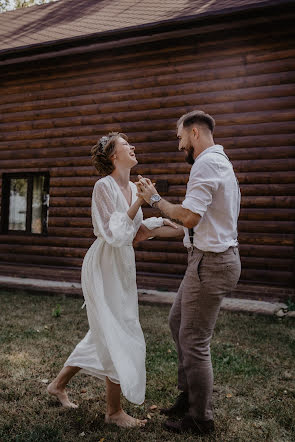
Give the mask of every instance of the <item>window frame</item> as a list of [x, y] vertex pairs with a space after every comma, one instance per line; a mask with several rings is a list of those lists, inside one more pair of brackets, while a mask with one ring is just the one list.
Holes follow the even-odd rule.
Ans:
[[[17, 172], [13, 173], [2, 173], [2, 193], [1, 216], [1, 233], [11, 235], [48, 236], [47, 216], [49, 207], [48, 204], [42, 204], [41, 221], [42, 229], [42, 233], [35, 233], [31, 232], [32, 216], [33, 188], [33, 178], [39, 176], [44, 176], [43, 194], [49, 195], [49, 172]], [[9, 220], [10, 198], [10, 180], [15, 178], [24, 179], [28, 179], [27, 200], [26, 226], [26, 230], [9, 230]]]

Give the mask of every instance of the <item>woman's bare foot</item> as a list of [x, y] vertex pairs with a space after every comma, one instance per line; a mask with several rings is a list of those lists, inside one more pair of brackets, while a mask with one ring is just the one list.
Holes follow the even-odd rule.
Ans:
[[63, 406], [69, 408], [78, 408], [78, 405], [75, 404], [69, 400], [67, 393], [65, 389], [58, 388], [54, 382], [54, 381], [48, 385], [47, 390], [49, 394], [56, 396]]
[[123, 410], [119, 410], [119, 411], [111, 415], [106, 414], [105, 417], [105, 422], [115, 424], [120, 427], [124, 428], [139, 427], [144, 427], [147, 421], [148, 420], [142, 420], [134, 418], [125, 413]]

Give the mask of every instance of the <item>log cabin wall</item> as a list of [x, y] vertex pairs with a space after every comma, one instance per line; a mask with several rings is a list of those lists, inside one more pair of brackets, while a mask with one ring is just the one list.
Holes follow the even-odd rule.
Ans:
[[[89, 149], [102, 134], [112, 130], [127, 133], [131, 143], [135, 145], [139, 165], [132, 170], [132, 181], [138, 172], [154, 180], [168, 182], [168, 188], [161, 194], [174, 203], [180, 203], [184, 198], [189, 169], [177, 147], [175, 124], [181, 114], [196, 108], [209, 112], [216, 120], [215, 142], [223, 145], [234, 166], [241, 186], [242, 204], [239, 225], [239, 237], [242, 266], [241, 282], [291, 287], [294, 282], [294, 257], [295, 196], [294, 161], [295, 71], [294, 14], [270, 15], [237, 16], [234, 23], [231, 19], [192, 27], [181, 37], [173, 30], [167, 38], [129, 46], [65, 56], [9, 65], [2, 69], [0, 106], [2, 129], [0, 144], [1, 172], [28, 172], [45, 171], [50, 173], [50, 193], [48, 236], [0, 234], [0, 264], [47, 266], [62, 270], [69, 267], [78, 273], [85, 253], [94, 240], [91, 224], [91, 191], [98, 177], [90, 161]], [[146, 287], [177, 288], [186, 267], [186, 252], [179, 240], [153, 240], [142, 243], [136, 250], [137, 267], [139, 284]], [[146, 207], [144, 211], [145, 217], [159, 215], [156, 210]]]

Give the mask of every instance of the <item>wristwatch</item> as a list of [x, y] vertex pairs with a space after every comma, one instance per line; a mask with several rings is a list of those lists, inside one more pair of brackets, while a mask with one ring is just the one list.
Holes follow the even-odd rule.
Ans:
[[159, 202], [161, 200], [161, 196], [158, 194], [154, 194], [150, 197], [150, 201], [149, 203], [151, 207], [153, 207], [155, 203]]

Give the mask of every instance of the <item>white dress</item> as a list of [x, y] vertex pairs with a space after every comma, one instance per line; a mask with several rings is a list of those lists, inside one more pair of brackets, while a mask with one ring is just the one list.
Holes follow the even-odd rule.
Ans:
[[[92, 218], [94, 233], [97, 238], [87, 252], [83, 261], [81, 277], [83, 294], [85, 299], [90, 330], [70, 355], [63, 366], [79, 366], [83, 372], [103, 379], [107, 376], [112, 382], [120, 384], [123, 395], [130, 401], [136, 404], [140, 404], [144, 402], [146, 381], [145, 364], [145, 341], [139, 321], [135, 258], [132, 242], [142, 222], [151, 230], [164, 224], [162, 218], [150, 218], [144, 221], [141, 207], [132, 221], [127, 214], [129, 207], [127, 201], [115, 180], [110, 175], [97, 181], [94, 187], [92, 197]], [[134, 183], [130, 182], [132, 193], [132, 205], [137, 198], [137, 189]]]

